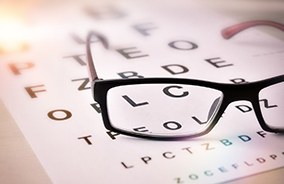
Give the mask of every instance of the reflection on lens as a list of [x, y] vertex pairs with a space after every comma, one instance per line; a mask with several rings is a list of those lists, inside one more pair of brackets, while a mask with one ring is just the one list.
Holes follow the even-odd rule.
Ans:
[[130, 132], [134, 132], [141, 135], [170, 136], [184, 136], [202, 132], [209, 124], [219, 108], [222, 100], [222, 92], [214, 89], [192, 85], [176, 84], [138, 84], [134, 85], [128, 85], [115, 87], [110, 89], [107, 94], [107, 106], [110, 122], [112, 126], [118, 129]]
[[268, 87], [261, 90], [259, 95], [261, 111], [266, 124], [272, 128], [277, 128], [284, 129], [284, 120], [283, 122], [284, 116], [284, 82], [282, 82]]

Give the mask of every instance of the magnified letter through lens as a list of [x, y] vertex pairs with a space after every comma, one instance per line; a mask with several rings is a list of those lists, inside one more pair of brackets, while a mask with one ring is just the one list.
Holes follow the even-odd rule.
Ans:
[[107, 109], [111, 124], [118, 129], [129, 132], [134, 132], [138, 134], [147, 135], [151, 134], [167, 136], [171, 137], [188, 135], [201, 132], [210, 124], [210, 120], [214, 117], [221, 103], [222, 92], [211, 88], [181, 84], [137, 84], [133, 85], [128, 85], [118, 86], [110, 89], [107, 94]]

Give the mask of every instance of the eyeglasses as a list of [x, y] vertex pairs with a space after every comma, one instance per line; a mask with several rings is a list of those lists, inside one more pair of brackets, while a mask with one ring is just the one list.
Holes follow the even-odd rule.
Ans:
[[[107, 50], [109, 46], [106, 38], [98, 33], [94, 32], [90, 32], [87, 38], [87, 58], [94, 99], [99, 103], [105, 128], [111, 131], [130, 136], [145, 138], [162, 139], [190, 138], [205, 135], [215, 126], [227, 107], [230, 103], [239, 100], [246, 100], [251, 102], [258, 121], [263, 130], [278, 133], [284, 133], [284, 75], [279, 76], [251, 83], [233, 84], [225, 84], [199, 80], [170, 78], [139, 78], [123, 79], [103, 80], [98, 78], [94, 65], [91, 50], [91, 40], [95, 36]], [[275, 22], [267, 21], [252, 21], [240, 24], [224, 29], [222, 33], [224, 38], [229, 38], [239, 32], [252, 26], [261, 25], [269, 25], [284, 30], [284, 26]], [[274, 104], [269, 106], [268, 104]]]

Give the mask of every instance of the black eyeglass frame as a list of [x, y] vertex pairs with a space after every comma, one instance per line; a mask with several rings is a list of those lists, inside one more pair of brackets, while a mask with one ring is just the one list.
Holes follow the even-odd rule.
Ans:
[[[92, 38], [95, 37], [99, 40], [106, 49], [110, 48], [105, 37], [98, 33], [91, 30], [87, 37], [87, 58], [92, 89], [93, 95], [94, 100], [99, 103], [101, 110], [103, 121], [105, 128], [111, 131], [116, 132], [120, 134], [142, 138], [168, 140], [180, 138], [192, 138], [202, 136], [210, 132], [217, 123], [221, 117], [225, 110], [229, 104], [235, 101], [244, 100], [251, 102], [252, 105], [257, 118], [262, 129], [269, 132], [280, 133], [284, 133], [284, 128], [278, 128], [272, 127], [266, 124], [262, 114], [259, 102], [259, 92], [263, 89], [267, 87], [284, 81], [284, 75], [282, 75], [271, 78], [249, 83], [235, 84], [228, 84], [205, 81], [201, 80], [178, 78], [139, 78], [119, 79], [103, 80], [98, 78], [97, 73], [95, 68], [91, 51], [91, 46]], [[213, 119], [204, 131], [193, 134], [177, 136], [163, 136], [159, 135], [143, 134], [134, 131], [132, 132], [116, 128], [111, 124], [107, 108], [107, 93], [109, 89], [119, 86], [127, 85], [142, 84], [165, 84], [163, 83], [172, 84], [179, 84], [200, 86], [218, 90], [223, 93], [223, 98], [220, 106], [216, 114]]]

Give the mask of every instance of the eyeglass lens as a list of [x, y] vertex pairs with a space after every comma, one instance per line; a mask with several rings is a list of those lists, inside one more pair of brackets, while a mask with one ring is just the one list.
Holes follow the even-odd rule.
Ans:
[[134, 85], [125, 85], [112, 88], [107, 92], [107, 110], [110, 122], [113, 127], [125, 131], [145, 135], [167, 136], [169, 137], [189, 135], [199, 133], [205, 130], [207, 126], [211, 123], [219, 108], [222, 101], [223, 94], [221, 91], [209, 88], [192, 85], [178, 84], [136, 84]]

